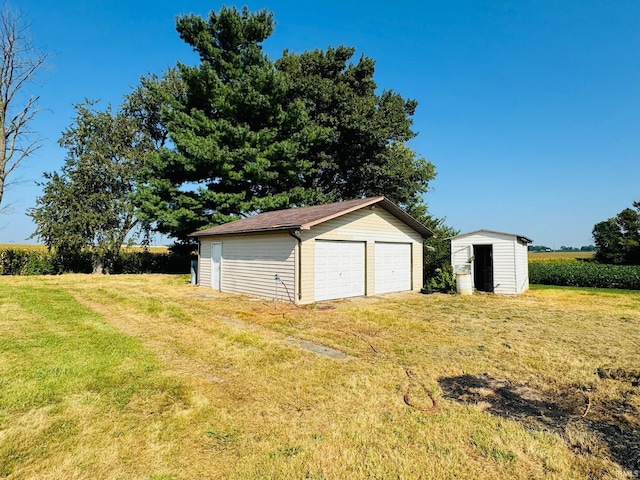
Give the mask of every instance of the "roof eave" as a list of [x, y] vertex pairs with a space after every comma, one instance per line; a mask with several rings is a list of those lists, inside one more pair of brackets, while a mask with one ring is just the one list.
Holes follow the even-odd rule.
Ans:
[[394, 203], [383, 197], [381, 197], [380, 206], [400, 220], [422, 235], [423, 238], [437, 238], [436, 234], [422, 223], [406, 212]]
[[287, 225], [285, 226], [271, 227], [256, 229], [252, 229], [238, 230], [231, 232], [210, 232], [207, 230], [199, 231], [192, 233], [187, 236], [192, 237], [219, 236], [228, 235], [232, 235], [254, 233], [263, 233], [285, 231], [304, 229], [302, 225]]
[[520, 241], [524, 243], [533, 243], [533, 240], [525, 236], [511, 233], [485, 229], [481, 229], [468, 232], [447, 238], [444, 240], [451, 240], [457, 238], [465, 237], [483, 232], [508, 236], [516, 237]]

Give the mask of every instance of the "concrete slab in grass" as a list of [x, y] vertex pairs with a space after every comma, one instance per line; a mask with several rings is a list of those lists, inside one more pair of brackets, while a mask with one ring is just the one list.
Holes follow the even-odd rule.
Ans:
[[347, 354], [339, 350], [334, 349], [330, 347], [318, 344], [305, 340], [299, 339], [292, 337], [288, 337], [287, 340], [289, 343], [293, 343], [298, 345], [302, 348], [308, 351], [334, 359], [341, 360], [351, 358]]

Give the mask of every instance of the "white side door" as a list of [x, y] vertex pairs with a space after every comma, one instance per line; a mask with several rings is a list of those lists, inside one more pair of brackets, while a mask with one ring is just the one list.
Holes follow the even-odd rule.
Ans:
[[211, 247], [211, 288], [220, 291], [221, 289], [221, 270], [222, 248], [222, 242], [212, 242]]

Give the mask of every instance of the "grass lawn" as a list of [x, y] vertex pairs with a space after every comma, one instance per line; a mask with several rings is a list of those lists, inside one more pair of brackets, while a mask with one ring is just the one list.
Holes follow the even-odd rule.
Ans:
[[[125, 479], [276, 478], [347, 479], [359, 478], [620, 479], [640, 474], [640, 292], [537, 287], [519, 297], [398, 294], [377, 298], [361, 298], [304, 308], [247, 297], [228, 295], [190, 286], [186, 276], [138, 275], [105, 276], [65, 275], [56, 277], [0, 277], [0, 477], [15, 479], [50, 478]], [[349, 357], [336, 359], [303, 349], [306, 341], [340, 350]]]

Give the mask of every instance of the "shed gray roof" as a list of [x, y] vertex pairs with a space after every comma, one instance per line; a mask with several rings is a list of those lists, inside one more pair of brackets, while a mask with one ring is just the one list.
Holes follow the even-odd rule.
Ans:
[[483, 229], [478, 230], [462, 234], [453, 237], [449, 237], [449, 239], [453, 239], [482, 233], [494, 234], [510, 236], [515, 237], [519, 240], [524, 243], [533, 243], [533, 240], [525, 236], [517, 234], [489, 230]]
[[398, 206], [383, 196], [312, 206], [287, 209], [262, 213], [207, 229], [189, 234], [195, 237], [278, 231], [297, 230], [307, 230], [316, 225], [363, 208], [374, 206], [382, 208], [403, 222], [426, 238], [436, 236], [430, 229], [407, 213]]

